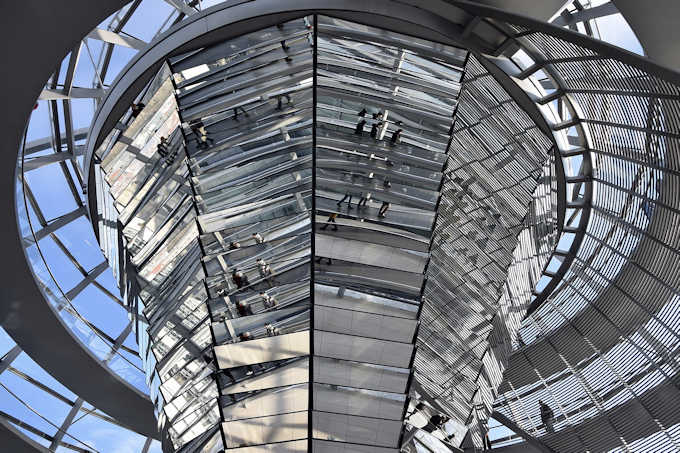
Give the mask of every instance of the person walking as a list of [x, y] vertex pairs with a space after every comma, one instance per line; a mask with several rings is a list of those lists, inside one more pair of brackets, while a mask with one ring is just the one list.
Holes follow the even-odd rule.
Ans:
[[174, 161], [175, 157], [176, 157], [178, 152], [178, 148], [171, 152], [169, 149], [170, 143], [166, 137], [161, 136], [158, 144], [157, 145], [157, 151], [164, 160], [167, 165], [171, 165]]
[[237, 311], [240, 317], [241, 316], [248, 316], [253, 314], [252, 307], [244, 301], [239, 301], [237, 305]]
[[338, 229], [335, 218], [339, 215], [336, 213], [331, 213], [328, 218], [327, 223], [326, 223], [319, 229], [324, 230], [328, 227], [332, 222], [333, 224], [333, 231], [337, 231]]
[[268, 294], [267, 292], [261, 291], [260, 296], [266, 309], [272, 308], [276, 306], [278, 302], [277, 301], [274, 297]]
[[444, 425], [448, 422], [449, 418], [442, 414], [436, 414], [432, 415], [429, 419], [427, 423], [422, 429], [428, 433], [432, 433], [443, 428]]
[[265, 326], [266, 333], [268, 337], [271, 337], [276, 335], [275, 332], [276, 329], [275, 328], [272, 324], [273, 323], [267, 323], [263, 326]]
[[377, 137], [379, 128], [381, 127], [383, 123], [380, 121], [376, 122], [374, 122], [371, 128], [370, 136], [374, 139], [375, 139], [379, 138]]
[[241, 271], [238, 269], [234, 269], [232, 273], [232, 279], [234, 283], [235, 283], [238, 289], [243, 288], [243, 287], [248, 285], [249, 284], [247, 276]]
[[554, 433], [554, 415], [552, 409], [546, 404], [543, 401], [539, 400], [538, 403], [539, 404], [541, 420], [545, 426], [548, 433]]
[[348, 209], [352, 209], [352, 208], [351, 204], [353, 195], [349, 192], [346, 192], [342, 199], [337, 202], [337, 206], [341, 206], [344, 201], [349, 198], [348, 202], [347, 203], [348, 205]]
[[252, 340], [254, 338], [250, 332], [248, 330], [247, 332], [243, 332], [240, 334], [239, 335], [239, 339], [241, 342], [248, 341]]
[[157, 150], [159, 154], [162, 158], [166, 159], [169, 155], [168, 150], [169, 143], [166, 137], [162, 136], [161, 135], [159, 143], [157, 145]]
[[259, 257], [256, 261], [258, 266], [258, 270], [261, 278], [266, 278], [270, 276], [272, 272], [271, 268], [268, 263], [264, 260], [260, 258]]
[[484, 450], [491, 450], [492, 448], [491, 442], [488, 433], [485, 433], [483, 438], [483, 442]]
[[320, 264], [324, 258], [327, 260], [327, 264], [330, 265], [332, 265], [332, 259], [329, 257], [324, 257], [318, 256], [315, 261]]
[[378, 216], [381, 217], [385, 217], [388, 210], [390, 206], [390, 203], [386, 201], [383, 201], [378, 213]]
[[208, 137], [208, 132], [205, 127], [202, 121], [198, 120], [190, 125], [192, 132], [195, 135], [199, 149], [205, 149], [215, 141], [213, 139]]
[[401, 143], [401, 135], [403, 130], [401, 128], [399, 129], [398, 129], [394, 132], [393, 133], [390, 139], [390, 144], [393, 146], [398, 144]]
[[258, 232], [252, 234], [252, 237], [256, 243], [257, 244], [261, 244], [265, 242], [263, 236]]
[[242, 286], [242, 279], [240, 274], [238, 271], [238, 269], [234, 269], [232, 272], [232, 280], [235, 285], [239, 288]]
[[145, 106], [146, 105], [140, 102], [141, 103], [132, 103], [131, 106], [132, 119], [136, 119], [138, 115], [142, 112]]
[[363, 134], [364, 128], [366, 124], [366, 120], [365, 119], [361, 119], [357, 124], [355, 128], [355, 135], [362, 136]]
[[249, 115], [249, 113], [245, 110], [243, 106], [238, 106], [233, 108], [234, 117], [235, 118], [233, 119], [238, 121], [239, 111], [240, 110], [247, 118]]
[[171, 151], [170, 151], [165, 159], [165, 161], [168, 166], [173, 164], [179, 150], [178, 146]]
[[366, 207], [367, 201], [371, 198], [371, 194], [368, 192], [363, 192], [361, 197], [357, 205], [358, 208], [363, 207], [361, 206]]
[[291, 98], [289, 94], [285, 92], [285, 94], [277, 96], [277, 105], [276, 110], [282, 110], [283, 106], [283, 97], [287, 98], [286, 99], [286, 105], [291, 104]]

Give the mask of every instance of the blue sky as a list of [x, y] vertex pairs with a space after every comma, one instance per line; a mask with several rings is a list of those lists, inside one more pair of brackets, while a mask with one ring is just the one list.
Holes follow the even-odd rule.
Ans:
[[[66, 184], [66, 180], [59, 166], [52, 164], [29, 172], [26, 177], [43, 214], [48, 222], [72, 211], [77, 206]], [[78, 420], [68, 432], [101, 452], [128, 453], [141, 451], [146, 438], [95, 417], [88, 415]], [[93, 285], [90, 285], [71, 301], [75, 308], [86, 318], [112, 337], [118, 336], [128, 322], [126, 311]], [[0, 382], [55, 425], [60, 425], [71, 407], [44, 392], [12, 373], [6, 372], [0, 375]], [[70, 252], [87, 271], [91, 270], [104, 260], [88, 220], [82, 217], [59, 230], [56, 234]], [[82, 280], [83, 276], [59, 248], [51, 236], [40, 240], [39, 247], [49, 268], [62, 290], [68, 291]], [[163, 0], [145, 0], [124, 31], [145, 41], [151, 40], [155, 31], [171, 12], [172, 8]], [[93, 62], [97, 61], [103, 45], [99, 41], [88, 39], [87, 45], [83, 45], [74, 78], [74, 86], [90, 87], [95, 76]], [[0, 409], [50, 434], [54, 433], [56, 429], [29, 410], [6, 390], [0, 386]], [[52, 378], [23, 352], [12, 365], [18, 369], [54, 389], [69, 399], [75, 400], [76, 396]], [[33, 111], [27, 131], [27, 142], [50, 136], [51, 123], [47, 101], [39, 101], [37, 109]], [[71, 101], [74, 129], [88, 127], [96, 107], [92, 99], [76, 99]], [[116, 46], [104, 83], [108, 85], [134, 54], [134, 50]], [[107, 270], [96, 281], [115, 295], [119, 293], [111, 272]], [[0, 356], [13, 347], [14, 343], [4, 330], [0, 330]], [[131, 333], [123, 343], [136, 351], [135, 333]], [[143, 377], [133, 379], [134, 386], [148, 393]], [[65, 130], [62, 106], [60, 101], [58, 107], [61, 133]], [[112, 368], [131, 367], [121, 359], [112, 361]], [[59, 81], [63, 82], [69, 55], [63, 61]], [[141, 361], [127, 353], [120, 354], [141, 367]], [[28, 207], [34, 230], [39, 228], [37, 218]], [[160, 443], [154, 442], [151, 451], [160, 452]], [[49, 149], [32, 156], [52, 154], [55, 150]], [[46, 444], [43, 439], [30, 435], [37, 441]], [[70, 443], [79, 444], [72, 439], [66, 439]], [[57, 451], [71, 451], [61, 448]], [[107, 20], [101, 27], [106, 28]]]

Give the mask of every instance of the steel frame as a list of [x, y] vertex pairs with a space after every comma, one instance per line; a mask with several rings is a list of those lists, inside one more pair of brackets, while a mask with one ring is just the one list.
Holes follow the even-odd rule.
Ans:
[[[65, 156], [64, 160], [61, 162], [63, 163], [68, 160], [69, 160], [73, 159], [76, 154], [74, 153], [75, 151], [74, 147], [72, 143], [73, 141], [69, 138], [74, 135], [73, 134], [71, 130], [67, 135], [67, 143], [68, 151], [69, 155]], [[580, 228], [574, 228], [568, 227], [564, 230], [566, 231], [573, 232], [580, 232], [583, 230], [579, 227]], [[70, 101], [71, 100], [67, 99], [63, 101], [65, 103], [64, 107], [65, 115], [68, 116], [66, 104], [70, 102]], [[130, 8], [126, 14], [126, 16], [130, 16], [134, 10], [133, 8]], [[466, 29], [468, 34], [469, 34], [474, 27], [474, 26], [470, 25], [470, 27]], [[60, 143], [64, 140], [59, 137], [57, 132], [56, 136], [57, 135], [56, 139], [58, 140], [57, 143]], [[66, 172], [65, 175], [68, 179], [70, 182], [71, 175], [68, 171], [66, 175]], [[70, 89], [69, 88], [67, 96], [69, 96], [73, 91], [74, 90]], [[74, 182], [71, 187], [76, 187], [80, 184], [78, 184]], [[474, 21], [479, 22], [479, 18], [476, 15]], [[109, 45], [108, 48], [109, 50], [113, 48], [113, 45]], [[139, 1], [135, 3], [135, 7], [139, 5]], [[47, 230], [42, 234], [48, 234]], [[55, 113], [56, 115], [56, 109], [52, 109]], [[565, 94], [568, 94], [570, 92], [565, 91]], [[78, 165], [74, 166], [77, 172], [77, 166]], [[77, 62], [77, 58], [75, 59], [71, 59]], [[569, 253], [568, 255], [569, 257], [573, 254]], [[71, 64], [69, 64], [69, 69], [71, 66]], [[468, 23], [472, 25], [472, 22]], [[78, 46], [78, 49], [80, 49], [80, 46]], [[75, 198], [79, 199], [79, 196]], [[57, 102], [55, 101], [49, 101], [52, 102]], [[109, 54], [109, 59], [110, 57], [110, 52]], [[585, 17], [587, 16], [582, 16]], [[75, 62], [74, 65], [75, 67]], [[104, 73], [106, 72], [105, 70]], [[58, 123], [58, 118], [57, 121]], [[68, 125], [67, 128], [68, 130]]]

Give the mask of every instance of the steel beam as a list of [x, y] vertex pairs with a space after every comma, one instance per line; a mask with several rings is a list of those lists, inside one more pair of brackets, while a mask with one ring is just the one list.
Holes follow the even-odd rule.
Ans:
[[81, 206], [75, 210], [60, 217], [42, 228], [33, 234], [25, 237], [24, 242], [27, 246], [53, 233], [63, 226], [86, 214], [85, 208]]
[[112, 31], [96, 28], [86, 36], [89, 38], [99, 40], [108, 43], [122, 46], [134, 49], [139, 50], [145, 47], [147, 43], [134, 37], [124, 35], [121, 33], [116, 33]]
[[551, 23], [557, 26], [566, 26], [595, 19], [601, 17], [617, 14], [619, 12], [616, 6], [612, 1], [598, 6], [582, 10], [575, 13], [569, 13], [566, 15], [561, 15], [555, 18]]
[[196, 13], [197, 11], [190, 7], [182, 0], [163, 0], [177, 10], [178, 12], [187, 16], [190, 16]]
[[73, 84], [73, 82], [76, 68], [79, 60], [82, 43], [83, 42], [79, 42], [72, 50], [70, 56], [69, 61], [64, 82], [64, 91], [69, 94]]
[[[513, 11], [507, 11], [490, 8], [479, 3], [463, 0], [449, 0], [451, 4], [458, 6], [469, 14], [508, 22], [557, 37], [590, 50], [603, 57], [613, 58], [655, 76], [663, 78], [672, 83], [680, 85], [680, 72], [670, 64], [672, 59], [669, 54], [668, 63], [662, 64], [640, 56], [614, 45], [595, 39], [586, 35], [545, 22], [537, 21]], [[678, 29], [671, 17], [677, 17], [676, 11], [680, 12], [680, 3], [670, 0], [664, 1], [664, 5], [655, 4], [654, 8], [647, 8], [643, 10], [644, 4], [635, 0], [623, 1], [618, 0], [614, 2], [623, 13], [622, 4], [627, 3], [636, 3], [638, 16], [646, 16], [645, 21], [652, 22], [650, 11], [652, 9], [658, 13], [654, 15], [655, 20], [664, 15], [667, 20], [660, 22], [663, 26], [650, 24], [651, 27], [655, 27], [659, 35], [664, 34], [664, 38], [657, 36], [659, 46], [666, 45], [668, 50], [664, 54], [675, 52], [676, 59], [680, 67], [680, 52], [676, 50], [678, 46], [669, 46], [671, 42], [680, 43], [680, 40], [670, 40], [667, 32]]]
[[74, 157], [72, 153], [66, 152], [56, 152], [58, 153], [50, 154], [46, 155], [24, 160], [23, 168], [24, 172], [34, 170], [50, 164], [70, 160]]
[[41, 100], [63, 100], [68, 99], [91, 98], [102, 98], [106, 91], [102, 88], [89, 88], [73, 87], [69, 90], [61, 89], [43, 89], [38, 99]]
[[[51, 137], [43, 137], [45, 138], [37, 139], [27, 143], [23, 153], [25, 157], [50, 148], [52, 147], [52, 141]], [[89, 128], [81, 128], [74, 131], [73, 135], [75, 140], [81, 140], [87, 138]]]
[[2, 449], [7, 452], [18, 453], [51, 453], [51, 451], [29, 438], [3, 417], [0, 416], [0, 445], [2, 445]]
[[89, 272], [85, 278], [78, 283], [75, 287], [70, 290], [65, 294], [68, 299], [71, 300], [77, 296], [81, 292], [91, 283], [103, 272], [109, 268], [108, 261], [105, 260]]
[[538, 450], [543, 453], [558, 453], [517, 425], [509, 418], [499, 412], [495, 411], [491, 413], [491, 417], [498, 421], [511, 430], [522, 437], [527, 443]]
[[[158, 437], [153, 407], [148, 397], [128, 385], [103, 365], [65, 326], [60, 318], [47, 303], [33, 275], [24, 253], [23, 239], [18, 233], [16, 211], [16, 162], [28, 118], [46, 81], [54, 71], [56, 64], [78, 44], [85, 35], [110, 15], [124, 6], [128, 0], [72, 0], [67, 9], [57, 2], [46, 2], [39, 0], [26, 0], [22, 2], [11, 2], [6, 5], [0, 29], [0, 38], [6, 43], [21, 42], [21, 46], [5, 46], [5, 58], [22, 69], [15, 71], [0, 71], [0, 83], [13, 89], [4, 90], [1, 96], [2, 103], [11, 114], [4, 115], [0, 137], [0, 148], [7, 150], [3, 155], [5, 160], [0, 168], [1, 200], [4, 216], [0, 226], [4, 259], [2, 267], [2, 299], [7, 302], [0, 305], [0, 322], [8, 333], [24, 351], [48, 373], [72, 391], [118, 420], [124, 425], [147, 436]], [[15, 448], [3, 439], [0, 443], [8, 451], [47, 451], [44, 449], [27, 449], [20, 444]], [[52, 145], [41, 140], [38, 147], [46, 149]]]
[[0, 376], [4, 372], [19, 355], [22, 351], [18, 345], [16, 345], [9, 351], [8, 351], [0, 361]]

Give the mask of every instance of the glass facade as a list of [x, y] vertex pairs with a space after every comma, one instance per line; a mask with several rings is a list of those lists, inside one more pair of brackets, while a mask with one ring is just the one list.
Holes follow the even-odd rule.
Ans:
[[[544, 238], [543, 253], [555, 242], [555, 184], [552, 143], [468, 51], [326, 16], [308, 16], [170, 57], [134, 103], [144, 107], [127, 113], [95, 153], [100, 179], [99, 236], [110, 242], [103, 247], [118, 266], [129, 304], [139, 307], [138, 332], [159, 424], [177, 450], [224, 448], [247, 452], [272, 447], [294, 451], [364, 448], [396, 452], [404, 440], [404, 416], [420, 413], [423, 405], [445, 408], [451, 419], [434, 440], [455, 449], [466, 434], [467, 409], [481, 387], [495, 388], [501, 381], [470, 381], [470, 391], [454, 401], [452, 379], [463, 371], [450, 368], [468, 345], [455, 337], [467, 329], [480, 337], [469, 375], [477, 375], [486, 353], [497, 294], [510, 266], [521, 230]], [[469, 313], [440, 311], [476, 295]], [[520, 322], [512, 317], [508, 337], [513, 339]], [[419, 442], [416, 429], [410, 428], [406, 443]], [[473, 234], [482, 227], [491, 234], [486, 240]], [[495, 183], [498, 172], [505, 174], [503, 187]], [[453, 268], [467, 269], [469, 275], [449, 272]]]

